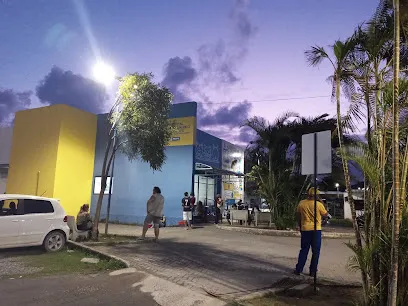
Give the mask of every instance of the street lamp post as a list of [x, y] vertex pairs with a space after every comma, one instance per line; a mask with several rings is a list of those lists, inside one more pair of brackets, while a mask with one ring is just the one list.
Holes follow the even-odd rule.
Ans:
[[[109, 86], [115, 79], [115, 73], [112, 67], [104, 62], [100, 61], [94, 65], [93, 69], [93, 73], [95, 80], [104, 85]], [[115, 152], [113, 152], [114, 156], [113, 156], [111, 168], [110, 179], [108, 198], [107, 212], [106, 216], [105, 229], [105, 234], [108, 234], [108, 228], [110, 212], [112, 193], [114, 173], [115, 159]], [[115, 148], [116, 142], [116, 130], [114, 130], [113, 138], [113, 149]]]

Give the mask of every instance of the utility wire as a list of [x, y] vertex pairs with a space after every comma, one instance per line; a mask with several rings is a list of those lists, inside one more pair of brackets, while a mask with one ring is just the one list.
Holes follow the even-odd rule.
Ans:
[[[196, 103], [205, 104], [237, 104], [246, 102], [251, 103], [260, 103], [269, 102], [282, 101], [301, 100], [311, 99], [326, 98], [330, 98], [331, 96], [326, 95], [323, 95], [319, 96], [312, 96], [298, 97], [278, 98], [273, 99], [255, 100], [249, 100], [235, 101], [215, 102], [198, 102]], [[190, 102], [192, 101], [185, 101], [187, 102], [183, 102], [183, 103]]]

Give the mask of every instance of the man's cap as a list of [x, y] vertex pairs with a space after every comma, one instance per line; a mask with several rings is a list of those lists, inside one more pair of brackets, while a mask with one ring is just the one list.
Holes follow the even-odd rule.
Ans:
[[[310, 196], [314, 196], [315, 189], [316, 188], [312, 187], [308, 189], [308, 195]], [[317, 188], [316, 190], [316, 194], [320, 194], [320, 192]]]

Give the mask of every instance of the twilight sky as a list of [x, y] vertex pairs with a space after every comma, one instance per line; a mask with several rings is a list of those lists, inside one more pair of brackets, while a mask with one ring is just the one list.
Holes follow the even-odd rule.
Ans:
[[115, 92], [114, 85], [106, 89], [92, 81], [92, 66], [99, 57], [113, 66], [118, 76], [130, 72], [153, 72], [156, 80], [169, 87], [175, 95], [175, 103], [194, 100], [201, 103], [199, 109], [199, 127], [233, 142], [247, 141], [248, 134], [238, 128], [241, 122], [251, 116], [261, 116], [271, 120], [289, 109], [307, 117], [325, 113], [334, 114], [334, 106], [330, 100], [331, 87], [325, 80], [332, 73], [326, 62], [319, 69], [308, 67], [303, 52], [312, 45], [330, 45], [334, 40], [348, 38], [358, 24], [369, 19], [378, 4], [377, 0], [307, 0], [285, 1], [259, 0], [79, 0], [0, 0], [0, 123], [10, 123], [14, 111], [49, 104], [66, 103], [98, 114], [108, 109]]

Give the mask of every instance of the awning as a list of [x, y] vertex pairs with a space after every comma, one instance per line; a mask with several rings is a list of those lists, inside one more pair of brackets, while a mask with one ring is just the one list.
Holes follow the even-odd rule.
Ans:
[[205, 164], [200, 163], [196, 163], [195, 166], [195, 174], [209, 176], [232, 176], [243, 177], [246, 175], [245, 174], [233, 172], [233, 171], [223, 169], [215, 168]]

